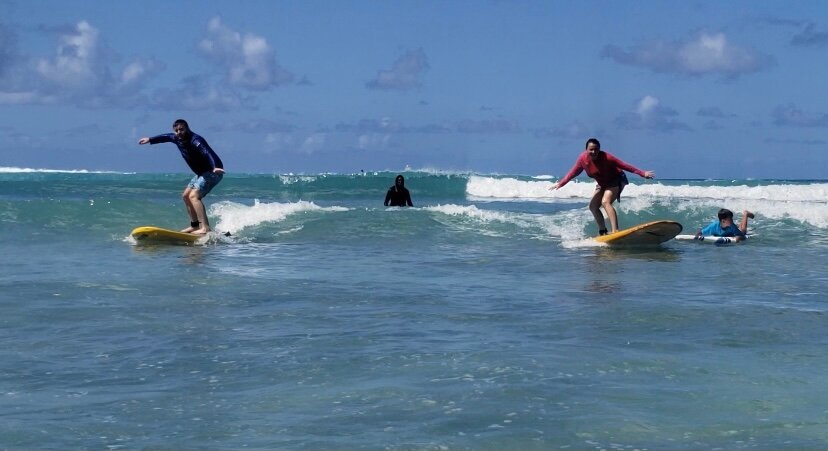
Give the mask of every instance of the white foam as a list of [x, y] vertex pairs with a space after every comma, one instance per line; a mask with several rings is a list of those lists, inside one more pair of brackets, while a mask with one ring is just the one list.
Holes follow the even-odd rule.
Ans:
[[[564, 193], [560, 190], [550, 192], [549, 188], [552, 184], [547, 181], [523, 181], [513, 178], [499, 178], [476, 176], [471, 176], [467, 183], [466, 192], [470, 197], [477, 198], [506, 199], [524, 199], [529, 200], [536, 199], [550, 199], [572, 197], [573, 193]], [[576, 185], [581, 184], [576, 182]]]
[[28, 168], [12, 167], [0, 167], [0, 173], [57, 173], [80, 174], [136, 174], [132, 172], [98, 171], [94, 171], [83, 169], [73, 169], [69, 170], [57, 169]]
[[312, 202], [302, 201], [291, 203], [261, 203], [257, 198], [252, 206], [229, 201], [223, 201], [210, 205], [210, 216], [219, 217], [215, 228], [223, 232], [237, 233], [244, 228], [266, 223], [279, 222], [291, 215], [307, 211], [322, 212], [339, 212], [350, 210], [344, 207], [320, 207]]
[[447, 204], [422, 208], [425, 210], [441, 213], [452, 216], [460, 216], [467, 217], [484, 222], [498, 221], [503, 222], [512, 222], [511, 216], [508, 212], [493, 211], [481, 209], [473, 205], [466, 205]]
[[[770, 219], [799, 221], [810, 226], [828, 228], [828, 183], [797, 183], [783, 182], [753, 186], [741, 185], [719, 186], [698, 186], [690, 182], [675, 185], [656, 182], [639, 184], [631, 183], [624, 189], [621, 202], [614, 205], [621, 212], [643, 212], [660, 204], [675, 212], [688, 212], [706, 217], [713, 216], [719, 208], [728, 208], [738, 215], [745, 209], [754, 212], [759, 220]], [[551, 202], [588, 202], [594, 191], [595, 183], [591, 181], [572, 181], [562, 188], [554, 191], [549, 191], [550, 182], [533, 180], [525, 181], [512, 178], [474, 176], [469, 179], [466, 190], [468, 198]]]
[[424, 210], [433, 212], [459, 219], [451, 220], [445, 220], [438, 216], [434, 219], [444, 224], [444, 225], [465, 231], [486, 236], [503, 236], [507, 233], [491, 223], [510, 224], [525, 228], [526, 224], [517, 219], [515, 214], [507, 212], [491, 211], [479, 208], [473, 205], [464, 205], [448, 204], [429, 207], [425, 207]]
[[413, 169], [408, 167], [401, 171], [387, 170], [384, 172], [402, 172], [421, 173], [429, 175], [447, 176], [450, 177], [455, 176], [462, 177], [467, 176], [471, 173], [466, 170], [460, 170], [444, 169], [429, 167], [425, 167], [417, 169]]
[[545, 239], [558, 238], [563, 248], [598, 247], [604, 245], [593, 240], [594, 239], [584, 237], [584, 228], [593, 220], [590, 212], [586, 209], [573, 209], [555, 213], [550, 215], [536, 215], [533, 219], [536, 223], [543, 231], [543, 236], [539, 239]]
[[673, 208], [677, 212], [686, 212], [707, 217], [711, 220], [715, 219], [718, 208], [727, 208], [734, 212], [736, 221], [738, 221], [744, 209], [750, 211], [756, 215], [756, 219], [750, 222], [751, 226], [770, 220], [784, 220], [795, 221], [813, 227], [828, 228], [828, 206], [825, 202], [817, 203], [790, 201], [730, 199], [700, 199], [696, 200], [679, 200]]
[[592, 218], [591, 213], [584, 209], [576, 209], [559, 212], [551, 215], [494, 211], [482, 209], [474, 205], [462, 205], [449, 204], [423, 208], [427, 210], [450, 216], [469, 220], [468, 224], [459, 224], [455, 222], [449, 225], [470, 230], [485, 235], [498, 236], [502, 234], [484, 226], [495, 222], [512, 225], [517, 227], [534, 239], [549, 241], [558, 237], [566, 247], [575, 247], [579, 244], [592, 246], [599, 244], [591, 240], [584, 240], [583, 230], [585, 226]]
[[731, 200], [749, 200], [824, 203], [828, 193], [828, 184], [824, 183], [800, 184], [779, 184], [752, 186], [743, 185], [725, 186], [693, 186], [688, 184], [678, 185], [664, 185], [659, 183], [636, 185], [631, 183], [624, 190], [623, 195], [627, 197], [641, 196], [646, 197], [675, 198]]
[[282, 184], [289, 185], [301, 182], [305, 183], [309, 183], [313, 182], [317, 180], [317, 176], [312, 176], [296, 175], [290, 174], [288, 175], [279, 175], [279, 178]]
[[[783, 183], [754, 186], [741, 185], [725, 186], [695, 186], [689, 183], [678, 185], [655, 183], [636, 183], [631, 175], [629, 185], [625, 187], [623, 194], [624, 198], [640, 197], [673, 199], [678, 198], [733, 200], [734, 199], [791, 201], [824, 203], [828, 195], [828, 183], [811, 183], [803, 184]], [[550, 191], [551, 183], [544, 180], [551, 180], [546, 176], [536, 176], [530, 182], [511, 178], [501, 178], [478, 176], [471, 176], [466, 187], [466, 193], [471, 197], [502, 199], [558, 199], [571, 198], [588, 199], [592, 197], [596, 184], [590, 180], [574, 180], [558, 190]]]

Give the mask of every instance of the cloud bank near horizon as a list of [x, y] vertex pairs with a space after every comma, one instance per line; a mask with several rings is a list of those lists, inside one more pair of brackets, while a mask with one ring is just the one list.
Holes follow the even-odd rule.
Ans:
[[749, 47], [743, 47], [732, 44], [723, 32], [700, 32], [694, 36], [678, 40], [651, 40], [638, 44], [627, 50], [615, 45], [606, 45], [600, 55], [620, 64], [643, 68], [659, 73], [675, 74], [691, 76], [720, 75], [729, 78], [734, 78], [766, 69], [774, 65], [775, 61], [771, 56], [763, 54]]

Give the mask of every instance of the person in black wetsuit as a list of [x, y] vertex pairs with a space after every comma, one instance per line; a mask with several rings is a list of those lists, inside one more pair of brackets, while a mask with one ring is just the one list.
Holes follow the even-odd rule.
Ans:
[[195, 175], [183, 191], [182, 197], [191, 220], [190, 227], [183, 229], [183, 233], [206, 234], [210, 229], [206, 212], [202, 199], [222, 180], [224, 174], [223, 163], [204, 138], [192, 132], [184, 119], [177, 119], [173, 125], [174, 133], [164, 134], [152, 137], [144, 137], [137, 141], [139, 145], [165, 143], [170, 142], [176, 144], [182, 156]]
[[384, 202], [384, 206], [413, 206], [409, 190], [404, 185], [404, 178], [402, 175], [398, 175], [395, 180], [395, 184], [388, 189]]

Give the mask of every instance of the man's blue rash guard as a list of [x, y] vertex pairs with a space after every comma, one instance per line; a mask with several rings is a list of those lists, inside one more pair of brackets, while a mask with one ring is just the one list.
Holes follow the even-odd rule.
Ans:
[[149, 143], [154, 144], [171, 142], [176, 144], [184, 160], [196, 175], [200, 175], [207, 172], [211, 172], [216, 168], [223, 168], [223, 164], [220, 158], [210, 147], [204, 138], [194, 133], [190, 132], [188, 139], [184, 140], [179, 140], [174, 133], [164, 134], [150, 138]]
[[734, 223], [725, 228], [722, 228], [719, 220], [715, 220], [701, 230], [701, 234], [707, 236], [729, 237], [742, 236], [746, 236]]

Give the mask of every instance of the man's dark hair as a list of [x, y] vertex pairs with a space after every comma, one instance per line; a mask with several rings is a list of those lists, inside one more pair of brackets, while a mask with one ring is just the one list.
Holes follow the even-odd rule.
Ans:
[[723, 208], [719, 210], [718, 215], [718, 219], [720, 220], [727, 219], [731, 219], [732, 221], [733, 216], [733, 212], [727, 209]]

